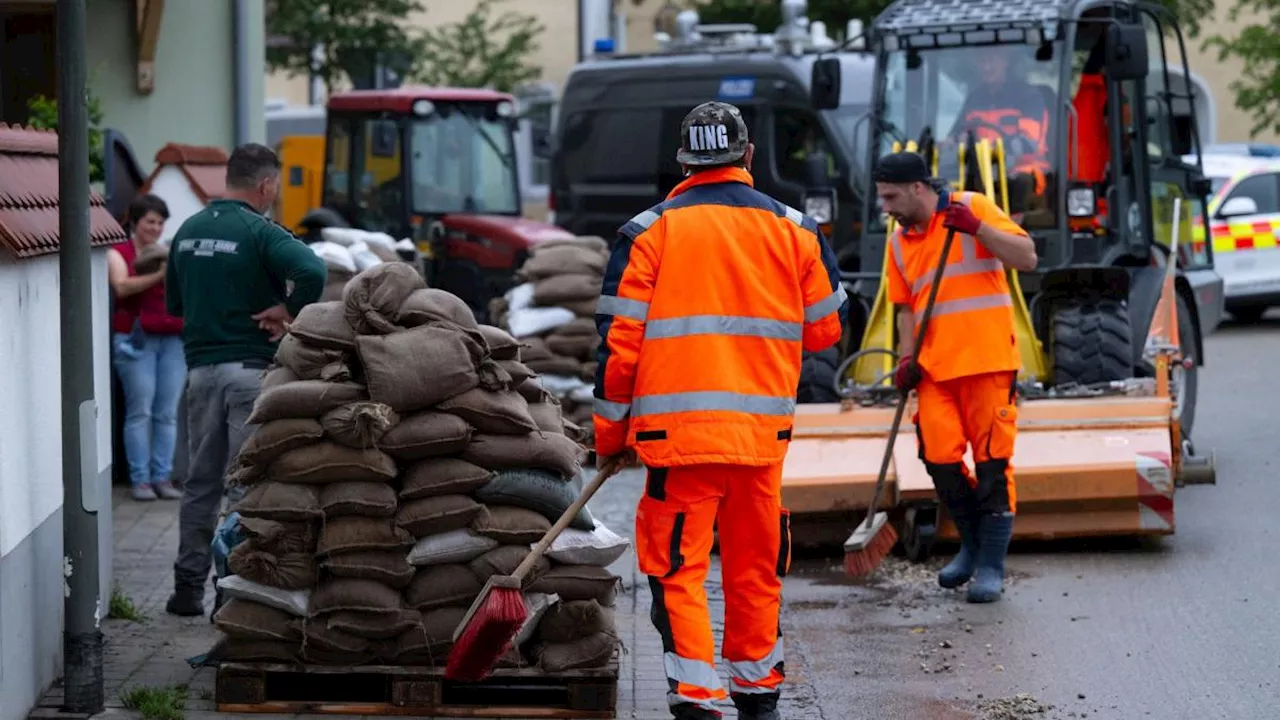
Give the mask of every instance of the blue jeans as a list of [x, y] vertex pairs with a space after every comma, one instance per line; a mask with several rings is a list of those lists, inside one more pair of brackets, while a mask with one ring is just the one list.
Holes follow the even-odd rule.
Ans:
[[[177, 431], [177, 411], [186, 376], [186, 368], [181, 335], [134, 334], [114, 333], [112, 339], [113, 364], [121, 382], [125, 399], [124, 446], [133, 486], [162, 483], [169, 480], [172, 471]], [[141, 346], [133, 345], [139, 339], [143, 341]]]

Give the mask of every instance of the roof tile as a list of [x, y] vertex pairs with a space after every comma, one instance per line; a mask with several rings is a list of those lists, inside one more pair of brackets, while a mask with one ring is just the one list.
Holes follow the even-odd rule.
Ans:
[[[58, 141], [56, 133], [0, 124], [0, 246], [19, 259], [55, 253], [59, 250], [59, 202]], [[106, 208], [104, 198], [96, 192], [90, 192], [90, 245], [100, 247], [123, 241], [128, 236]]]
[[170, 143], [160, 149], [155, 156], [155, 169], [143, 186], [140, 192], [149, 192], [152, 183], [160, 171], [167, 166], [175, 166], [181, 170], [202, 203], [207, 203], [226, 194], [225, 177], [228, 155], [221, 148], [210, 146], [198, 146]]

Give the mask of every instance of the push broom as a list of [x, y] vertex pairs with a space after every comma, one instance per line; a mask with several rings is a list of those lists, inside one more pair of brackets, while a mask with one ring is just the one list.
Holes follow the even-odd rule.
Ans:
[[607, 462], [510, 576], [491, 576], [455, 631], [445, 673], [447, 679], [462, 682], [477, 682], [487, 677], [496, 662], [507, 650], [527, 618], [527, 610], [521, 589], [525, 577], [605, 481], [622, 469], [621, 457], [616, 457]]
[[[873, 495], [865, 520], [844, 543], [845, 556], [844, 565], [846, 574], [851, 577], [861, 577], [869, 574], [879, 566], [895, 545], [898, 538], [894, 529], [888, 522], [887, 513], [876, 511], [884, 488], [895, 444], [907, 405], [907, 393], [904, 392], [896, 408]], [[917, 354], [922, 346], [955, 235], [955, 230], [948, 230], [937, 267], [934, 274], [929, 296], [916, 330], [915, 347]]]

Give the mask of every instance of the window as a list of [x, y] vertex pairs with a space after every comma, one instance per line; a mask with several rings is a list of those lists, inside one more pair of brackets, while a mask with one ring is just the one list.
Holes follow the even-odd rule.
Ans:
[[437, 111], [428, 118], [412, 121], [411, 137], [413, 198], [413, 212], [426, 214], [469, 213], [519, 215], [517, 163], [511, 127], [504, 119], [489, 115], [486, 107], [449, 106], [437, 104]]
[[328, 154], [324, 181], [325, 193], [323, 205], [346, 209], [351, 203], [350, 185], [350, 163], [351, 121], [345, 118], [333, 117], [329, 122], [327, 143]]
[[1259, 214], [1273, 214], [1280, 213], [1280, 175], [1273, 173], [1263, 173], [1246, 178], [1237, 185], [1225, 199], [1223, 204], [1237, 197], [1246, 197], [1252, 199], [1256, 203]]
[[520, 185], [526, 201], [530, 199], [542, 200], [546, 198], [550, 181], [552, 131], [557, 103], [555, 86], [548, 83], [536, 83], [516, 90], [521, 117], [517, 128], [516, 139]]
[[832, 147], [821, 124], [812, 112], [792, 108], [778, 107], [774, 113], [774, 164], [783, 180], [809, 186], [807, 175], [807, 161], [809, 153], [817, 151], [825, 152], [828, 158], [827, 179], [834, 179], [836, 172]]
[[[574, 183], [597, 184], [651, 184], [660, 171], [660, 139], [663, 131], [661, 110], [655, 109], [628, 109], [580, 112], [568, 117], [560, 140], [565, 174]], [[670, 148], [673, 163], [677, 146]]]
[[404, 223], [404, 193], [402, 173], [402, 151], [400, 137], [400, 125], [394, 120], [368, 119], [361, 122], [361, 162], [360, 173], [356, 179], [355, 195], [360, 209], [360, 220], [364, 229], [375, 232], [393, 232]]

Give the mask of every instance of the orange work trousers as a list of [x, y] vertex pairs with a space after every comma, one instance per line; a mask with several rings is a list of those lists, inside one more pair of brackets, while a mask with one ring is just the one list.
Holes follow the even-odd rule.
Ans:
[[732, 694], [775, 694], [784, 679], [783, 647], [779, 622], [782, 581], [790, 566], [789, 512], [781, 506], [781, 463], [769, 466], [707, 465], [649, 468], [645, 492], [638, 505], [636, 524], [636, 553], [640, 570], [648, 576], [653, 598], [651, 618], [662, 639], [670, 705], [689, 703], [714, 711], [713, 702], [727, 697], [716, 671], [713, 635], [705, 587], [717, 521], [725, 610], [722, 656], [728, 664]]
[[[925, 463], [943, 502], [971, 500], [982, 513], [1016, 513], [1016, 487], [1012, 462], [1017, 430], [1016, 373], [1005, 371], [968, 376], [937, 382], [925, 377], [917, 388], [918, 409], [915, 418], [920, 457]], [[970, 472], [963, 460], [967, 446], [972, 448], [974, 471]]]

